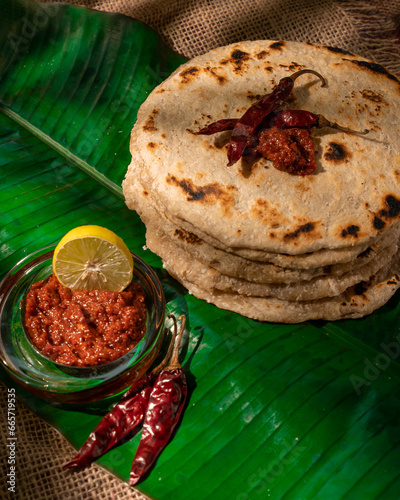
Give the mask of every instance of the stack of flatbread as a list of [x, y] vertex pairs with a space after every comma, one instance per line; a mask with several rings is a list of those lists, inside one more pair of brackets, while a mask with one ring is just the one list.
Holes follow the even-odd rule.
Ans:
[[[147, 246], [162, 258], [165, 268], [194, 295], [218, 306], [258, 320], [291, 323], [314, 319], [332, 320], [362, 317], [386, 303], [400, 285], [400, 254], [398, 249], [400, 233], [400, 85], [397, 79], [380, 66], [336, 48], [291, 42], [258, 41], [234, 44], [211, 51], [184, 64], [152, 92], [140, 109], [131, 137], [132, 160], [123, 183], [123, 189], [128, 207], [138, 212], [146, 227]], [[324, 87], [314, 74], [304, 74], [297, 80], [290, 96], [280, 109], [305, 109], [354, 130], [369, 129], [369, 134], [345, 133], [328, 127], [311, 129], [317, 168], [312, 174], [301, 176], [275, 169], [269, 160], [261, 157], [250, 163], [242, 159], [228, 168], [227, 147], [231, 132], [225, 131], [209, 136], [195, 134], [205, 125], [224, 118], [240, 118], [247, 109], [262, 96], [271, 92], [282, 78], [304, 68], [315, 70], [327, 80]]]

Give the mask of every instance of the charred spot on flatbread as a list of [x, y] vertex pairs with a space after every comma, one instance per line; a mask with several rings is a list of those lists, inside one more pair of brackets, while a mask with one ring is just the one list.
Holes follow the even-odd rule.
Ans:
[[153, 109], [153, 110], [149, 115], [147, 119], [142, 127], [143, 130], [147, 132], [155, 132], [159, 129], [155, 126], [155, 119], [159, 112], [159, 110], [157, 109]]
[[385, 226], [386, 224], [383, 220], [376, 216], [374, 216], [373, 223], [373, 227], [378, 230], [382, 230]]
[[346, 61], [348, 61], [362, 68], [364, 68], [370, 71], [375, 74], [379, 74], [387, 77], [388, 78], [397, 82], [399, 82], [399, 80], [392, 74], [387, 71], [384, 67], [379, 64], [368, 61], [344, 59]]
[[324, 155], [325, 160], [330, 161], [337, 163], [341, 162], [346, 161], [351, 157], [351, 154], [347, 151], [346, 147], [342, 144], [334, 142], [330, 142]]
[[382, 230], [386, 225], [386, 221], [398, 218], [400, 214], [400, 200], [395, 197], [394, 195], [390, 194], [385, 197], [383, 201], [385, 207], [381, 209], [374, 215], [373, 220], [373, 225], [374, 229], [378, 230]]
[[369, 287], [367, 282], [363, 281], [354, 286], [354, 294], [358, 296], [364, 296]]
[[341, 236], [344, 238], [348, 236], [352, 236], [356, 238], [357, 238], [359, 230], [360, 230], [359, 226], [353, 224], [351, 225], [341, 231]]
[[302, 69], [304, 69], [304, 65], [294, 62], [292, 62], [288, 64], [280, 64], [279, 66], [283, 68], [287, 69], [294, 72], [294, 71], [298, 71]]
[[390, 285], [397, 285], [400, 280], [400, 276], [397, 274], [395, 274], [392, 278], [387, 281], [386, 283]]
[[203, 69], [205, 73], [210, 75], [216, 80], [219, 85], [224, 85], [228, 80], [226, 76], [226, 75], [221, 74], [218, 72], [218, 68], [208, 66]]
[[368, 258], [368, 257], [373, 251], [371, 247], [368, 247], [365, 251], [361, 252], [358, 257], [361, 258]]
[[378, 214], [381, 218], [391, 219], [396, 218], [399, 216], [400, 212], [400, 200], [398, 199], [393, 195], [389, 195], [387, 196], [386, 196], [384, 201], [386, 206], [385, 208], [380, 210]]
[[263, 96], [260, 94], [253, 94], [252, 92], [248, 92], [247, 94], [247, 98], [251, 101], [257, 101]]
[[316, 224], [313, 222], [309, 222], [307, 223], [302, 225], [298, 227], [295, 231], [288, 233], [284, 236], [284, 240], [294, 240], [298, 238], [303, 235], [309, 235], [314, 232], [316, 228]]
[[284, 216], [281, 210], [280, 210], [270, 202], [266, 200], [261, 198], [257, 198], [251, 206], [250, 211], [251, 217], [258, 220], [262, 223], [270, 228], [277, 228], [286, 222], [287, 219]]
[[348, 51], [337, 47], [329, 46], [325, 46], [326, 49], [333, 53], [336, 53], [344, 55], [348, 55], [352, 56], [353, 55], [352, 53]]
[[272, 50], [280, 50], [284, 48], [285, 47], [285, 43], [282, 41], [276, 41], [269, 45], [269, 49]]
[[256, 54], [255, 53], [255, 58], [259, 60], [265, 59], [267, 57], [268, 53], [266, 50], [261, 50], [261, 51]]
[[195, 234], [191, 232], [185, 230], [181, 228], [177, 228], [174, 233], [177, 238], [189, 244], [193, 245], [197, 245], [202, 243], [202, 240]]
[[384, 105], [388, 106], [388, 104], [384, 99], [381, 94], [378, 93], [368, 89], [363, 89], [365, 90], [360, 91], [361, 96], [365, 99], [375, 103]]
[[200, 71], [199, 67], [193, 66], [182, 70], [179, 74], [179, 75], [181, 79], [180, 83], [183, 84], [187, 84], [197, 76]]
[[383, 200], [384, 208], [380, 209], [378, 212], [373, 214], [374, 216], [372, 222], [373, 228], [379, 231], [385, 228], [387, 221], [393, 219], [399, 218], [400, 214], [400, 200], [392, 194], [388, 194]]
[[180, 188], [186, 196], [187, 201], [201, 202], [207, 204], [217, 202], [225, 208], [229, 208], [233, 206], [234, 200], [231, 192], [237, 189], [233, 186], [227, 186], [225, 190], [219, 183], [215, 182], [200, 186], [195, 185], [190, 179], [178, 179], [173, 175], [168, 175], [165, 181], [169, 184], [172, 184]]
[[231, 53], [229, 58], [221, 61], [220, 64], [223, 65], [231, 64], [233, 67], [233, 71], [237, 74], [241, 74], [245, 67], [245, 63], [251, 59], [251, 57], [248, 53], [243, 51], [239, 49], [234, 49]]
[[247, 52], [242, 51], [238, 49], [237, 49], [232, 52], [231, 57], [234, 61], [243, 60], [248, 60], [250, 56], [249, 55]]

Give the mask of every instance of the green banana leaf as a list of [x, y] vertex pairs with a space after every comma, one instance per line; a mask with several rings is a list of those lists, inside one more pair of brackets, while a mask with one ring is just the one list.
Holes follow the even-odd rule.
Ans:
[[[151, 90], [185, 60], [166, 47], [157, 33], [142, 23], [119, 15], [101, 13], [61, 4], [43, 4], [22, 0], [0, 0], [0, 279], [19, 259], [43, 246], [57, 242], [71, 227], [92, 222], [115, 230], [131, 248], [157, 270], [163, 281], [171, 310], [187, 314], [190, 335], [183, 364], [188, 376], [190, 397], [181, 424], [149, 476], [137, 488], [153, 499], [232, 500], [263, 499], [398, 499], [400, 486], [400, 380], [399, 293], [375, 314], [360, 320], [282, 325], [257, 322], [217, 308], [191, 296], [162, 271], [160, 259], [144, 248], [146, 232], [137, 214], [124, 207], [121, 183], [130, 160], [129, 135], [139, 107]], [[99, 420], [104, 409], [84, 406], [67, 408], [47, 403], [17, 388], [19, 397], [36, 413], [60, 431], [78, 449]], [[98, 463], [126, 482], [139, 435], [99, 459]], [[3, 368], [0, 373], [3, 382], [15, 386]]]

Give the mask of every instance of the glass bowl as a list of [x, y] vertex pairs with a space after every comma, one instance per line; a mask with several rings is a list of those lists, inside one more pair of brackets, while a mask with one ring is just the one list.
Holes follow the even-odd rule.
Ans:
[[139, 257], [132, 253], [134, 264], [133, 279], [140, 282], [145, 288], [148, 312], [146, 333], [139, 343], [130, 351], [112, 362], [94, 367], [77, 368], [58, 364], [43, 356], [28, 339], [23, 326], [22, 313], [25, 295], [34, 282], [44, 279], [52, 273], [53, 247], [43, 248], [24, 258], [9, 271], [0, 284], [0, 361], [12, 379], [33, 394], [49, 401], [74, 404], [85, 403], [102, 400], [114, 396], [128, 387], [148, 370], [157, 356], [164, 339], [165, 299], [161, 283], [152, 269]]

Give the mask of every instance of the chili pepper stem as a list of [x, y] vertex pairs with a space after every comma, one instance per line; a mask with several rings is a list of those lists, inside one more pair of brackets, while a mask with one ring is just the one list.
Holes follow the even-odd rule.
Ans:
[[365, 129], [362, 131], [358, 131], [347, 128], [340, 125], [334, 122], [332, 122], [328, 120], [322, 115], [318, 115], [318, 122], [320, 127], [330, 127], [347, 133], [351, 133], [356, 134], [365, 135], [369, 133], [369, 129]]
[[[179, 350], [180, 344], [183, 336], [184, 330], [185, 332], [186, 316], [182, 315], [178, 318], [181, 322], [181, 327], [179, 332], [176, 338], [174, 346], [174, 350], [173, 350], [170, 363], [167, 368], [168, 370], [181, 368], [181, 366], [179, 362]], [[175, 322], [176, 322], [175, 316], [174, 318]]]
[[322, 87], [326, 85], [326, 81], [324, 77], [322, 75], [315, 71], [310, 69], [302, 69], [304, 70], [300, 70], [294, 73], [290, 76], [287, 78], [290, 78], [293, 82], [301, 75], [306, 73], [310, 73], [315, 75], [320, 79], [322, 83], [321, 85]]
[[[176, 320], [174, 316], [175, 323], [174, 321], [174, 329], [171, 335], [170, 343], [166, 354], [160, 363], [149, 373], [145, 374], [130, 387], [123, 395], [120, 402], [128, 398], [132, 397], [132, 394], [134, 394], [135, 388], [140, 382], [145, 377], [152, 377], [156, 378], [168, 365], [170, 361], [174, 347], [177, 333]], [[171, 314], [169, 317], [173, 317]]]
[[176, 319], [174, 315], [170, 314], [167, 318], [172, 318], [174, 322], [174, 328], [172, 332], [171, 337], [170, 343], [166, 354], [165, 356], [158, 366], [155, 367], [152, 371], [156, 374], [158, 374], [166, 368], [170, 362], [174, 347], [176, 341], [177, 331], [177, 324]]

